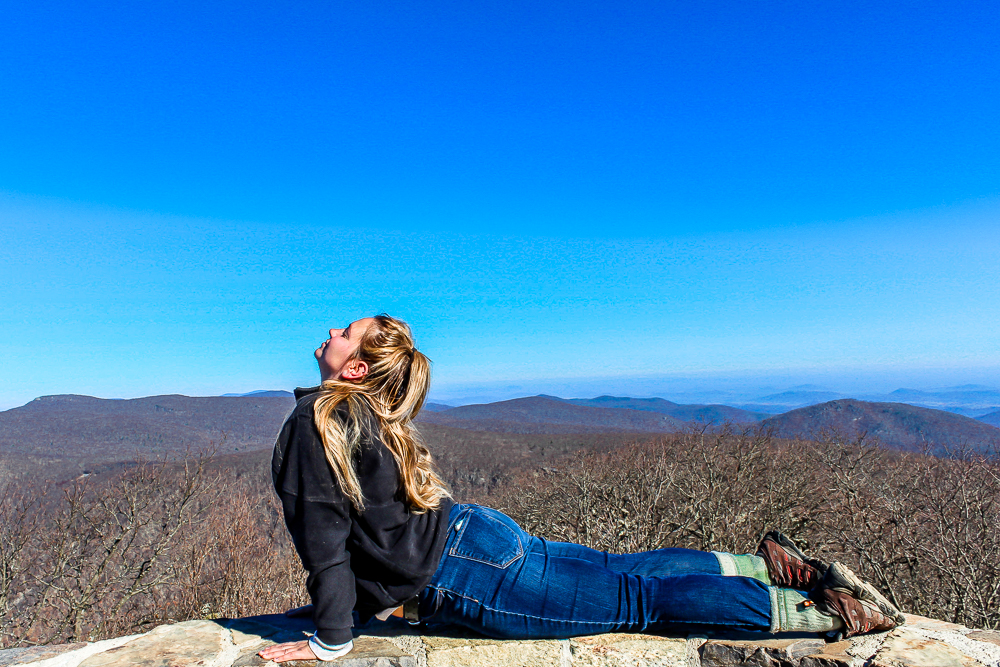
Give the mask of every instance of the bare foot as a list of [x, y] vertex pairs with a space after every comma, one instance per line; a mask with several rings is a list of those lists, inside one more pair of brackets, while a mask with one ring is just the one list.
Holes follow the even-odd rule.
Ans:
[[278, 663], [295, 660], [318, 660], [310, 647], [308, 640], [301, 641], [278, 644], [270, 646], [258, 652], [258, 655], [264, 659], [273, 661]]

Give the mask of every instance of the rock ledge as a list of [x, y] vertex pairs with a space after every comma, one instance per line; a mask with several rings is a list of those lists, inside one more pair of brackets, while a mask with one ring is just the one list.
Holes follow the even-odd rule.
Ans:
[[[323, 664], [345, 667], [550, 667], [636, 667], [643, 666], [696, 667], [952, 667], [1000, 667], [1000, 632], [977, 630], [917, 616], [908, 616], [908, 624], [889, 632], [828, 644], [813, 635], [784, 635], [777, 638], [762, 635], [664, 636], [629, 634], [606, 634], [562, 640], [503, 641], [465, 635], [420, 635], [405, 623], [393, 621], [357, 631], [354, 651], [343, 659], [326, 663], [307, 662], [283, 663], [290, 667]], [[276, 615], [227, 620], [198, 620], [160, 626], [147, 633], [98, 642], [0, 650], [0, 667], [130, 667], [141, 664], [156, 667], [274, 667], [255, 653], [269, 644], [302, 639], [313, 631], [310, 622]]]

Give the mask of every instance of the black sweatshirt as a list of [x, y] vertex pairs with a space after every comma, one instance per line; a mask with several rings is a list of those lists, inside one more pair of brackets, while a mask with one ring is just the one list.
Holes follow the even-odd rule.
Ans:
[[[447, 535], [448, 514], [453, 502], [444, 497], [438, 510], [417, 514], [410, 512], [395, 460], [380, 438], [377, 419], [369, 414], [355, 464], [364, 499], [365, 511], [359, 514], [342, 491], [325, 457], [323, 445], [314, 423], [313, 405], [319, 388], [295, 390], [297, 404], [278, 436], [272, 459], [272, 480], [282, 503], [285, 521], [308, 575], [307, 587], [313, 603], [318, 639], [333, 646], [352, 640], [352, 610], [356, 609], [364, 622], [380, 611], [393, 608], [418, 594], [429, 582], [438, 565]], [[346, 419], [346, 404], [339, 405], [334, 418]]]

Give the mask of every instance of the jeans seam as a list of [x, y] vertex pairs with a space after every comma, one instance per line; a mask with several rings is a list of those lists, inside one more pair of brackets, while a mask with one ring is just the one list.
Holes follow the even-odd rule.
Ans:
[[456, 551], [461, 545], [467, 525], [462, 527], [461, 532], [456, 539], [454, 543], [448, 551], [449, 556], [463, 559], [496, 567], [502, 570], [508, 567], [517, 560], [523, 557], [525, 553], [523, 544], [517, 532], [512, 529], [501, 521], [499, 521], [493, 517], [480, 515], [480, 519], [494, 522], [509, 531], [517, 542], [517, 554], [509, 560], [501, 565], [494, 562], [479, 559], [469, 556], [461, 554]]
[[[496, 609], [489, 606], [477, 599], [452, 590], [444, 587], [435, 587], [437, 591], [442, 591], [453, 594], [460, 598], [471, 601], [481, 606], [486, 610], [495, 613], [536, 619], [546, 621], [575, 624], [582, 624], [612, 626], [620, 626], [625, 625], [621, 622], [605, 621], [579, 621], [567, 619], [559, 619], [518, 612]], [[677, 625], [694, 625], [699, 626], [704, 624], [702, 622], [678, 620], [672, 620], [668, 622]], [[647, 626], [657, 622], [658, 621], [647, 621]], [[431, 620], [432, 616], [424, 620]]]
[[519, 553], [507, 562], [501, 565], [494, 562], [482, 560], [457, 553], [453, 550], [449, 552], [448, 557], [459, 558], [491, 566], [501, 570], [508, 568], [513, 563], [524, 555], [524, 551], [519, 549]]

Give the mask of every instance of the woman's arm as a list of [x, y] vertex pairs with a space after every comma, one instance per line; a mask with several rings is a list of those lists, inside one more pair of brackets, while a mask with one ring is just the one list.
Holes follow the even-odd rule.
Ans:
[[312, 420], [311, 411], [297, 409], [284, 426], [279, 436], [274, 459], [274, 481], [282, 506], [285, 521], [303, 565], [309, 574], [306, 583], [313, 605], [313, 619], [317, 629], [317, 638], [327, 646], [340, 647], [351, 641], [352, 613], [356, 600], [355, 581], [346, 544], [352, 525], [350, 504], [333, 478], [326, 460], [321, 441]]

